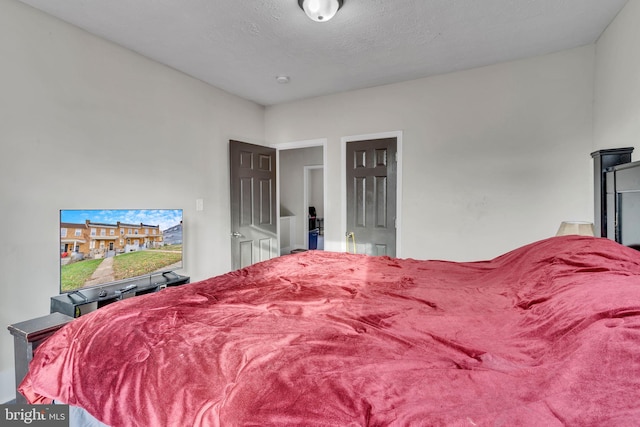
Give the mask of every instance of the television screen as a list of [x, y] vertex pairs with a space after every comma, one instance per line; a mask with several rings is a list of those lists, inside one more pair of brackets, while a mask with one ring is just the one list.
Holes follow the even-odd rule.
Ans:
[[182, 223], [183, 213], [181, 209], [142, 209], [134, 210], [115, 209], [111, 210], [60, 210], [60, 293], [72, 292], [87, 288], [138, 277], [153, 275], [182, 268], [183, 251], [182, 232]]

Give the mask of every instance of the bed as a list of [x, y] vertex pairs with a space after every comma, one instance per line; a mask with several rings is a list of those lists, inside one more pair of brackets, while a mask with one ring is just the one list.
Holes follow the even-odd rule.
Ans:
[[535, 242], [488, 261], [462, 263], [391, 258], [313, 251], [284, 256], [196, 283], [118, 302], [72, 321], [39, 347], [20, 390], [30, 402], [48, 403], [52, 400], [80, 407], [110, 426], [277, 426], [536, 425], [637, 425], [640, 413], [640, 252], [605, 238], [562, 236]]

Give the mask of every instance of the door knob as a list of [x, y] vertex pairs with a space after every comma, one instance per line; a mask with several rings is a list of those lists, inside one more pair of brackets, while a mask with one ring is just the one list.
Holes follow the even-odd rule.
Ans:
[[244, 237], [241, 233], [237, 232], [232, 232], [231, 235], [232, 237], [237, 238]]

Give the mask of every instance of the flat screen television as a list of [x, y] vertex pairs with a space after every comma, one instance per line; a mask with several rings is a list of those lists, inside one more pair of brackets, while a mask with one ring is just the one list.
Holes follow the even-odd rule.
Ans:
[[164, 273], [182, 268], [183, 256], [183, 232], [182, 228], [183, 214], [182, 209], [115, 209], [93, 210], [64, 209], [60, 211], [60, 293], [77, 292], [107, 284]]

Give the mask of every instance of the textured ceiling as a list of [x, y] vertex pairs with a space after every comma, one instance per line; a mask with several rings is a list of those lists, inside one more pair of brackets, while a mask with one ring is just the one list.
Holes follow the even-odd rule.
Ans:
[[[628, 0], [345, 0], [343, 7], [331, 21], [319, 24], [307, 18], [299, 7], [297, 0], [20, 0], [99, 36], [227, 91], [263, 105], [269, 105], [349, 90], [391, 83], [548, 53], [594, 42]], [[278, 84], [275, 78], [279, 75], [290, 75], [290, 84]]]

